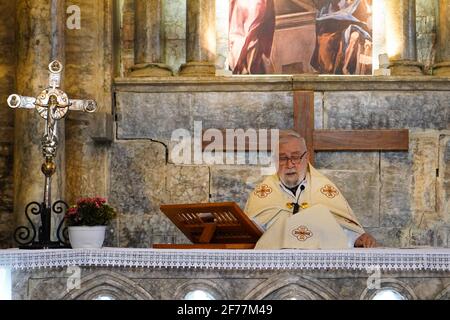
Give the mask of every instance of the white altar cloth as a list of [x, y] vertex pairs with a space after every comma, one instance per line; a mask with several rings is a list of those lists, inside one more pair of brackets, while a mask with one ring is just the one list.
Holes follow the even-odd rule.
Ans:
[[16, 269], [51, 268], [73, 266], [134, 267], [157, 268], [190, 268], [213, 269], [245, 269], [250, 270], [279, 269], [284, 270], [304, 269], [308, 270], [323, 269], [361, 270], [375, 267], [384, 270], [413, 270], [450, 271], [450, 249], [379, 249], [318, 250], [185, 250], [142, 249], [122, 248], [103, 248], [96, 249], [32, 250], [22, 250], [12, 249], [0, 250], [0, 267]]

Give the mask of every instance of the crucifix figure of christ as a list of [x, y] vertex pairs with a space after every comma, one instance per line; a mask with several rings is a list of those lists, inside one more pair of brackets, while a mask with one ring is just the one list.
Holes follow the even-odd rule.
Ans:
[[[95, 112], [97, 108], [97, 103], [93, 100], [75, 100], [69, 99], [67, 94], [60, 89], [63, 66], [58, 60], [54, 60], [49, 65], [49, 86], [39, 94], [37, 98], [32, 97], [22, 96], [15, 94], [10, 95], [7, 100], [9, 107], [14, 108], [36, 109], [38, 113], [46, 122], [45, 130], [41, 142], [44, 161], [41, 170], [45, 177], [43, 203], [33, 202], [29, 203], [26, 207], [25, 212], [27, 219], [31, 225], [32, 233], [29, 228], [25, 226], [21, 226], [17, 228], [14, 235], [17, 242], [25, 248], [58, 248], [67, 242], [62, 239], [60, 232], [64, 220], [62, 219], [58, 227], [57, 232], [58, 241], [51, 241], [51, 216], [52, 212], [60, 214], [64, 211], [63, 206], [67, 209], [68, 205], [64, 202], [59, 200], [52, 205], [51, 194], [51, 179], [56, 170], [56, 166], [54, 160], [56, 156], [58, 144], [57, 127], [58, 121], [64, 118], [70, 110], [84, 111], [90, 113]], [[36, 229], [28, 213], [41, 216], [41, 223], [38, 234], [38, 241], [36, 241]]]
[[[314, 91], [294, 91], [294, 130], [304, 137], [309, 153], [309, 161], [314, 164], [315, 151], [409, 151], [409, 129], [357, 130], [315, 130], [314, 125]], [[270, 134], [268, 134], [268, 142], [267, 147], [260, 144], [251, 144], [246, 142], [245, 150], [240, 151], [271, 151]], [[228, 135], [222, 129], [225, 138], [222, 147], [222, 151], [226, 150], [226, 145], [237, 146], [233, 141], [226, 141]], [[204, 140], [202, 144], [203, 150], [212, 142]], [[238, 151], [236, 147], [234, 151]]]

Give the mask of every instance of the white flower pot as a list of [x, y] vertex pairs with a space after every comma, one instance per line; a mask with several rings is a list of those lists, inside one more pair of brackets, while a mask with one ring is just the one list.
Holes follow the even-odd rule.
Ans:
[[91, 226], [93, 227], [85, 226], [72, 226], [68, 228], [69, 233], [69, 237], [70, 243], [73, 249], [84, 248], [102, 248], [105, 236], [106, 226]]

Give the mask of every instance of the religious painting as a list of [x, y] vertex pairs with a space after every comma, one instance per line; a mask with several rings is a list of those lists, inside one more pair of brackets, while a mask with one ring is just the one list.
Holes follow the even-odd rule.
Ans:
[[329, 74], [352, 75], [372, 75], [372, 0], [230, 0], [228, 58], [228, 65], [233, 74]]

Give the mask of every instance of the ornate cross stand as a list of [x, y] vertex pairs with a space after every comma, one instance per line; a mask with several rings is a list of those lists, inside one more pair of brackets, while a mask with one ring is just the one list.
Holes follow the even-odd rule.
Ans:
[[[51, 178], [56, 170], [55, 160], [58, 145], [57, 128], [57, 122], [65, 117], [69, 110], [76, 110], [91, 113], [96, 111], [97, 105], [94, 100], [71, 100], [65, 92], [59, 89], [61, 81], [61, 75], [63, 67], [59, 61], [55, 60], [49, 64], [49, 85], [37, 98], [22, 96], [16, 94], [10, 95], [7, 101], [10, 108], [17, 108], [36, 109], [38, 113], [46, 122], [45, 132], [41, 140], [43, 156], [45, 160], [42, 165], [41, 170], [45, 176], [44, 195], [42, 203], [34, 202], [29, 203], [26, 207], [25, 212], [26, 217], [32, 227], [21, 226], [16, 229], [14, 235], [16, 242], [20, 244], [20, 248], [27, 249], [58, 248], [68, 247], [67, 236], [67, 229], [61, 230], [64, 220], [63, 218], [57, 228], [57, 235], [58, 241], [51, 241], [51, 222], [52, 212], [56, 214], [60, 214], [66, 211], [69, 206], [63, 201], [59, 200], [52, 204], [51, 197]], [[36, 234], [36, 227], [30, 218], [29, 212], [34, 215], [40, 215], [41, 221], [41, 225]]]

